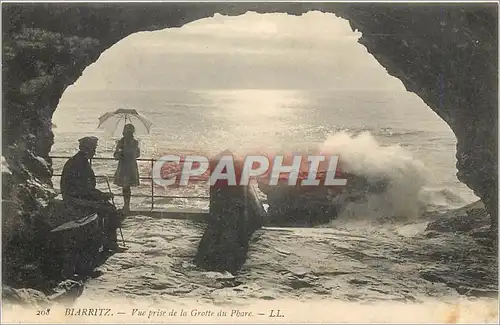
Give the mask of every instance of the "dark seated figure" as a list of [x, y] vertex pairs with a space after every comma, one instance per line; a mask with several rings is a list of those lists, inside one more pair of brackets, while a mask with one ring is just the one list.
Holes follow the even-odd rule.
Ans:
[[122, 219], [121, 212], [112, 204], [108, 201], [113, 197], [111, 193], [102, 192], [96, 188], [96, 178], [89, 161], [95, 154], [98, 140], [96, 137], [85, 137], [79, 140], [79, 152], [67, 161], [64, 166], [61, 178], [60, 188], [64, 203], [69, 210], [76, 210], [78, 214], [83, 216], [97, 213], [105, 230], [105, 236], [104, 249], [108, 251], [118, 249], [116, 230], [120, 227], [120, 223]]

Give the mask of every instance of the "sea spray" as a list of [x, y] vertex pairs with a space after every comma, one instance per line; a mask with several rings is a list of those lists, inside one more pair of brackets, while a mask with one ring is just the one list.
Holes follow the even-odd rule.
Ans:
[[377, 141], [369, 132], [364, 132], [355, 136], [343, 131], [330, 136], [320, 147], [322, 154], [336, 154], [340, 156], [339, 166], [344, 172], [351, 173], [371, 179], [385, 179], [390, 181], [386, 191], [378, 194], [372, 193], [367, 193], [366, 199], [360, 202], [349, 202], [340, 214], [339, 219], [348, 218], [370, 218], [374, 219], [396, 217], [409, 219], [418, 217], [421, 209], [420, 193], [427, 182], [426, 169], [422, 162], [415, 159], [409, 151], [398, 145], [382, 146]]

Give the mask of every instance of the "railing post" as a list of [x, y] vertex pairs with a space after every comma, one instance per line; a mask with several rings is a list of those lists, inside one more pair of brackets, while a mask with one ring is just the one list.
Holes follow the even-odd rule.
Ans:
[[151, 160], [151, 211], [153, 211], [154, 207], [154, 173], [153, 174], [154, 162], [152, 158]]

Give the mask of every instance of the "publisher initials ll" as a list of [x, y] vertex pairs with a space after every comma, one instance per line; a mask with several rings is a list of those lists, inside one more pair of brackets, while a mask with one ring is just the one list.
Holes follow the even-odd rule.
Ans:
[[271, 310], [270, 313], [269, 317], [284, 317], [284, 315], [280, 314], [280, 310]]

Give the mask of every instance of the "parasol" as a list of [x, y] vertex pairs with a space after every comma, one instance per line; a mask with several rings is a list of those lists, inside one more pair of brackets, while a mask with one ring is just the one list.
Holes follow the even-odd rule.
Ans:
[[123, 127], [127, 124], [133, 124], [135, 128], [136, 133], [150, 133], [150, 131], [152, 124], [145, 116], [139, 113], [134, 109], [118, 109], [112, 112], [108, 112], [99, 117], [99, 121], [98, 128], [106, 130], [112, 133], [112, 135], [117, 135], [122, 133]]

